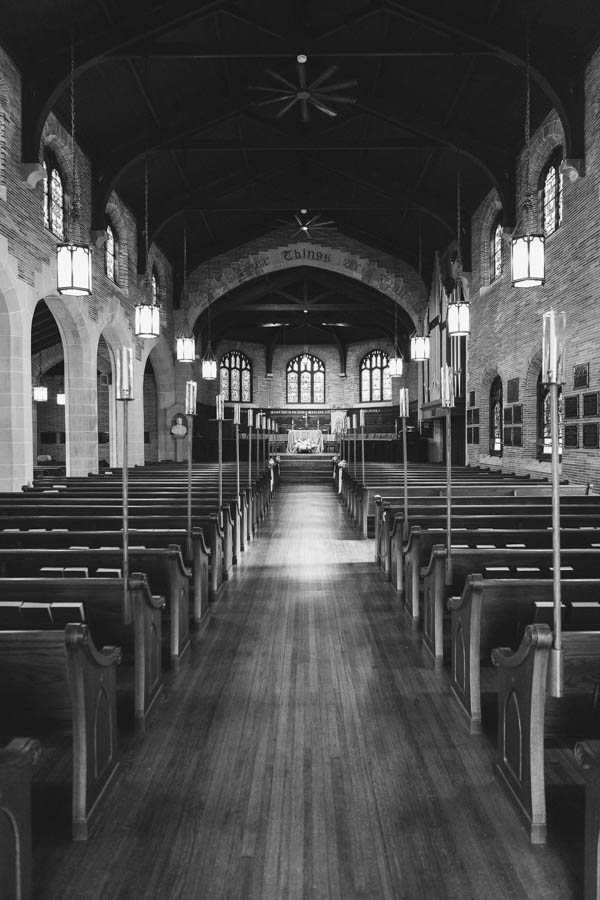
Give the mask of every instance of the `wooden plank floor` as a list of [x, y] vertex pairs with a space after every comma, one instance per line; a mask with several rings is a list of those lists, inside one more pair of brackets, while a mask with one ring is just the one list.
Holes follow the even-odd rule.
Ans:
[[537, 898], [566, 900], [580, 895], [581, 848], [567, 839], [532, 849], [493, 775], [493, 748], [488, 737], [469, 737], [450, 699], [447, 673], [437, 671], [421, 654], [419, 637], [399, 612], [392, 589], [381, 582], [372, 562], [374, 542], [355, 539], [329, 486], [281, 485], [265, 522], [212, 614], [208, 628], [195, 637], [189, 660], [168, 685], [167, 696], [144, 739], [128, 743], [119, 773], [88, 844], [74, 844], [57, 833], [36, 836], [34, 851], [34, 900], [166, 900], [323, 898], [412, 900]]

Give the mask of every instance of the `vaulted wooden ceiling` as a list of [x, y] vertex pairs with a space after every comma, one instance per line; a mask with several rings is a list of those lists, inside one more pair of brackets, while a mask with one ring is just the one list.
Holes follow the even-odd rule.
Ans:
[[[565, 156], [576, 161], [584, 157], [583, 77], [586, 61], [600, 38], [600, 4], [595, 0], [580, 0], [567, 6], [562, 0], [326, 0], [170, 0], [166, 2], [101, 0], [4, 0], [0, 41], [21, 68], [23, 79], [23, 162], [37, 161], [43, 124], [50, 109], [70, 125], [70, 45], [73, 38], [76, 70], [76, 136], [93, 163], [93, 228], [103, 228], [106, 200], [114, 188], [143, 222], [144, 173], [147, 160], [150, 235], [169, 257], [180, 285], [183, 231], [188, 231], [188, 269], [217, 254], [266, 234], [303, 210], [331, 221], [345, 235], [400, 257], [416, 268], [420, 233], [424, 275], [427, 280], [434, 255], [455, 237], [457, 218], [457, 169], [461, 174], [463, 256], [468, 256], [470, 214], [493, 185], [499, 190], [507, 226], [515, 223], [515, 159], [523, 141], [526, 44], [530, 36], [532, 127], [555, 106], [565, 127]], [[362, 324], [371, 319], [367, 303]]]

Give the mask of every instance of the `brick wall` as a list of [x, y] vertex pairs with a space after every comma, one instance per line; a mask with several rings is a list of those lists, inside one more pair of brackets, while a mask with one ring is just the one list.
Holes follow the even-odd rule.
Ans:
[[[541, 368], [542, 314], [552, 308], [566, 313], [566, 382], [563, 389], [566, 398], [578, 393], [581, 412], [583, 394], [600, 392], [600, 346], [598, 320], [598, 298], [600, 294], [600, 265], [598, 259], [600, 240], [600, 180], [599, 165], [600, 131], [600, 51], [590, 61], [586, 75], [586, 147], [585, 174], [579, 178], [573, 168], [565, 165], [563, 176], [563, 221], [561, 227], [546, 240], [546, 282], [541, 288], [510, 288], [510, 234], [506, 232], [503, 250], [503, 274], [491, 284], [488, 260], [489, 232], [499, 207], [497, 196], [492, 191], [483, 201], [472, 220], [472, 328], [469, 340], [469, 390], [475, 391], [476, 406], [480, 411], [480, 444], [466, 447], [470, 464], [489, 462], [489, 392], [494, 376], [501, 375], [505, 404], [508, 379], [519, 378], [519, 402], [523, 408], [523, 446], [519, 448], [504, 447], [502, 457], [490, 460], [510, 471], [549, 472], [549, 462], [537, 460], [537, 379]], [[600, 416], [580, 417], [567, 421], [577, 427], [579, 447], [563, 449], [562, 475], [575, 482], [591, 480], [600, 488], [600, 450], [581, 447], [584, 423], [600, 427]], [[553, 112], [531, 138], [531, 184], [535, 191], [536, 211], [539, 216], [537, 188], [540, 174], [555, 147], [563, 146], [564, 139], [558, 118]], [[589, 364], [589, 387], [574, 389], [573, 366]], [[524, 159], [522, 155], [519, 161], [522, 176]]]

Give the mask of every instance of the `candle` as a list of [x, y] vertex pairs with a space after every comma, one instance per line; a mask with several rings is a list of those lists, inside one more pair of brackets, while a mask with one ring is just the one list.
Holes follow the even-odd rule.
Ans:
[[122, 346], [117, 356], [117, 375], [116, 394], [117, 400], [133, 400], [133, 347]]
[[186, 415], [196, 415], [197, 391], [197, 382], [192, 380], [186, 382], [186, 392], [185, 409]]

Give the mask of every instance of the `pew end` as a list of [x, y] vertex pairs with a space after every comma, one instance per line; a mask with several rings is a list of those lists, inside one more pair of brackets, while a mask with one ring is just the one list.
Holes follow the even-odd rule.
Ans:
[[32, 839], [31, 834], [31, 784], [32, 770], [39, 758], [41, 751], [39, 740], [30, 738], [14, 738], [0, 750], [0, 883], [4, 900], [31, 900]]
[[87, 625], [72, 622], [64, 631], [0, 631], [0, 716], [4, 726], [19, 732], [24, 726], [39, 734], [45, 748], [69, 733], [72, 753], [71, 780], [71, 824], [73, 841], [87, 841], [90, 822], [118, 767], [116, 692], [116, 668], [122, 659], [121, 648], [109, 647], [98, 650], [93, 643]]
[[492, 650], [492, 659], [498, 670], [498, 744], [496, 769], [527, 826], [531, 843], [546, 843], [545, 738], [551, 736], [572, 746], [573, 740], [600, 736], [600, 717], [598, 707], [600, 676], [600, 631], [563, 631], [564, 677], [564, 697], [555, 698], [548, 695], [548, 661], [552, 646], [552, 632], [547, 624], [527, 626], [521, 645], [514, 653], [505, 647]]

